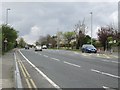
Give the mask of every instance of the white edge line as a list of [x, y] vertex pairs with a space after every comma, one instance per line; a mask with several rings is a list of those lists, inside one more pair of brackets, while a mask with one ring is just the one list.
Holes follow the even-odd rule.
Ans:
[[119, 76], [114, 75], [107, 73], [103, 72], [93, 69], [90, 70], [104, 75], [110, 76], [116, 78], [120, 78]]
[[74, 64], [64, 61], [64, 63], [74, 66], [78, 67], [82, 67], [81, 66]]
[[56, 88], [60, 89], [60, 87], [56, 84], [49, 78], [46, 76], [48, 75], [46, 75], [33, 64], [22, 54], [20, 50], [19, 49], [20, 54], [27, 60], [25, 61], [29, 61], [27, 62], [34, 67], [46, 80]]

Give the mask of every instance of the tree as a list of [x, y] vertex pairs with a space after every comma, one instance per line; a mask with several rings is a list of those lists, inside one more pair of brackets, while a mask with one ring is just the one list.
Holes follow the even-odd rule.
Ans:
[[[0, 26], [2, 26], [1, 30], [2, 28], [2, 49], [4, 53], [5, 49], [6, 46], [7, 50], [7, 51], [12, 49], [12, 47], [13, 49], [16, 42], [16, 40], [18, 36], [18, 31], [17, 31], [12, 27], [5, 24], [4, 26], [4, 24]], [[7, 41], [5, 44], [5, 39]]]
[[91, 40], [91, 37], [88, 35], [87, 34], [84, 38], [84, 44], [90, 44]]
[[64, 41], [63, 36], [63, 32], [58, 31], [56, 35], [57, 39], [56, 37], [57, 44], [57, 48], [61, 47], [60, 46], [60, 42], [64, 43], [62, 42], [64, 42], [63, 39]]
[[98, 30], [98, 38], [104, 48], [105, 51], [106, 49], [107, 47], [108, 49], [108, 37], [112, 37], [112, 38], [116, 37], [116, 29], [115, 31], [112, 27], [108, 26], [106, 27], [100, 27], [102, 28]]
[[79, 23], [75, 25], [75, 31], [74, 31], [76, 35], [76, 49], [80, 49], [78, 48], [82, 47], [83, 43], [84, 45], [84, 40], [86, 35], [85, 35], [87, 27], [86, 26], [84, 22], [85, 20], [84, 18], [82, 22], [79, 21]]
[[64, 35], [64, 37], [68, 45], [68, 47], [70, 47], [70, 43], [73, 38], [74, 40], [75, 34], [75, 32], [65, 32]]
[[25, 47], [26, 43], [23, 38], [20, 38], [18, 41], [19, 45], [21, 48]]

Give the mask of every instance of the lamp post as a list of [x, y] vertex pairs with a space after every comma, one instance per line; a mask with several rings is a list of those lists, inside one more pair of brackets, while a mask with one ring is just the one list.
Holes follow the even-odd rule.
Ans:
[[6, 10], [6, 24], [8, 24], [8, 11], [12, 9], [8, 8]]
[[94, 13], [90, 12], [91, 16], [91, 45], [92, 43], [92, 14]]

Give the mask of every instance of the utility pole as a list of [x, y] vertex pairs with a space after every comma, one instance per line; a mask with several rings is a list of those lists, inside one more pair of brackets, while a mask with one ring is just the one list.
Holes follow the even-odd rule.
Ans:
[[57, 49], [59, 49], [59, 28], [57, 28]]
[[93, 13], [91, 12], [90, 11], [91, 17], [91, 45], [92, 43], [92, 17]]

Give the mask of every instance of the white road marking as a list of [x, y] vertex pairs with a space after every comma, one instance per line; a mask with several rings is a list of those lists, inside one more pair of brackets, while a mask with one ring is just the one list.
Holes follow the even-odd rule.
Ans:
[[43, 55], [45, 57], [49, 57], [47, 55]]
[[50, 58], [57, 61], [59, 61], [61, 60], [54, 58]]
[[104, 75], [110, 76], [116, 78], [120, 78], [119, 76], [114, 75], [107, 73], [103, 72], [93, 69], [90, 70]]
[[101, 61], [110, 62], [110, 60], [109, 60], [103, 60]]
[[24, 56], [20, 50], [19, 49], [20, 54], [24, 57], [29, 64], [35, 68], [35, 70], [37, 70], [47, 81], [55, 87], [55, 88], [60, 89], [60, 87], [56, 84], [49, 78], [48, 77], [47, 75], [46, 75], [39, 69], [33, 64]]
[[120, 62], [115, 61], [111, 61], [111, 62], [119, 64], [117, 63], [120, 63]]
[[116, 64], [120, 63], [120, 62], [116, 61], [108, 60], [103, 59], [105, 60], [100, 60], [103, 61], [107, 62], [118, 63]]
[[105, 89], [109, 89], [109, 87], [103, 86], [101, 86]]
[[38, 54], [41, 55], [43, 54]]
[[77, 67], [81, 67], [81, 66], [74, 64], [64, 61], [64, 63]]

